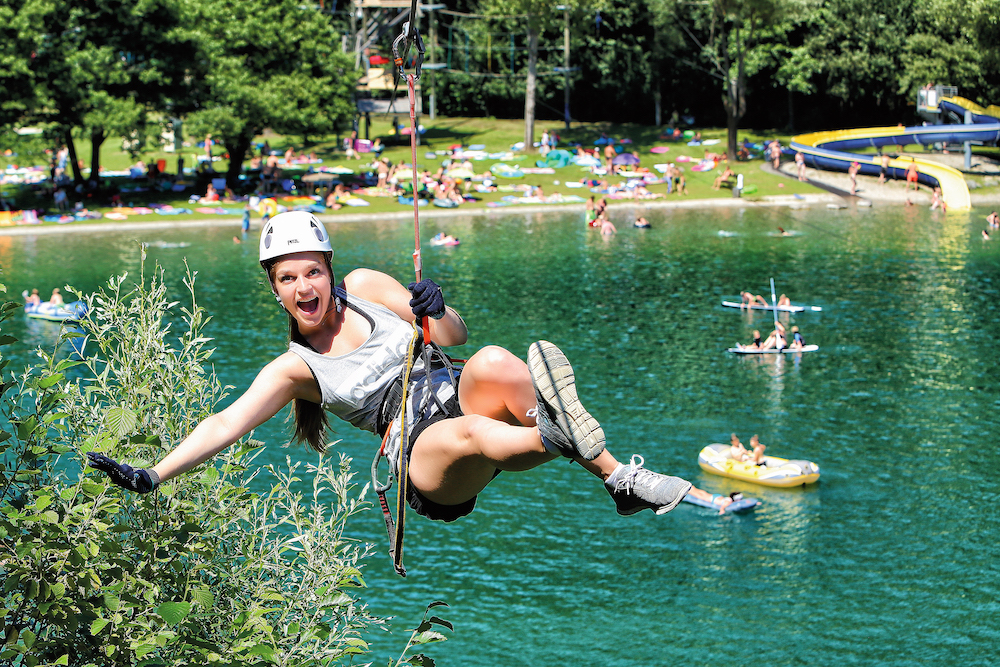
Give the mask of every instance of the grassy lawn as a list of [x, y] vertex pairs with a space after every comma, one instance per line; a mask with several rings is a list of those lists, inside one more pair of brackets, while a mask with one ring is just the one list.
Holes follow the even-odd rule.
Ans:
[[[439, 118], [433, 121], [424, 116], [422, 123], [426, 128], [417, 151], [417, 166], [435, 171], [447, 155], [428, 156], [429, 152], [449, 150], [452, 146], [483, 144], [488, 152], [506, 151], [523, 139], [523, 121], [487, 118]], [[701, 159], [707, 148], [660, 140], [660, 129], [645, 125], [600, 123], [576, 124], [567, 131], [559, 121], [541, 121], [536, 126], [536, 139], [545, 128], [560, 135], [560, 149], [578, 142], [589, 148], [603, 134], [620, 139], [632, 139], [624, 150], [639, 152], [643, 166], [676, 161], [679, 156]], [[300, 153], [316, 153], [326, 167], [341, 165], [361, 172], [366, 160], [347, 161], [336, 136], [314, 139], [308, 145], [299, 137], [268, 134], [257, 138], [261, 143], [266, 139], [273, 150], [283, 152], [290, 146]], [[757, 190], [748, 200], [765, 196], [815, 193], [819, 191], [808, 185], [761, 171], [761, 159], [745, 162], [730, 162], [733, 170], [744, 175], [744, 187], [756, 186]], [[572, 165], [556, 170], [555, 174], [529, 174], [518, 180], [499, 180], [500, 185], [525, 183], [542, 187], [546, 195], [558, 193], [586, 198], [592, 194], [588, 188], [567, 188], [564, 183], [594, 177], [584, 168]], [[202, 205], [188, 202], [190, 195], [204, 193], [194, 188], [195, 177], [189, 175], [184, 180], [192, 185], [183, 192], [122, 192], [122, 202], [137, 206], [155, 203], [193, 210]], [[707, 172], [694, 172], [690, 164], [677, 163], [684, 169], [689, 194], [667, 196], [668, 200], [731, 198], [730, 190], [714, 190], [711, 186], [720, 168]], [[375, 116], [370, 129], [370, 138], [380, 137], [386, 146], [383, 155], [394, 163], [409, 162], [411, 154], [407, 135], [398, 139], [391, 134], [391, 118]], [[371, 204], [366, 207], [344, 207], [338, 211], [327, 210], [326, 215], [374, 214], [411, 211], [413, 206], [400, 205], [394, 198], [364, 196]], [[43, 209], [50, 214], [56, 212], [51, 197], [36, 197], [19, 186], [5, 185], [4, 195], [8, 201], [14, 200], [22, 206]], [[108, 141], [102, 148], [101, 162], [106, 171], [124, 171], [133, 163], [130, 157], [115, 141]], [[152, 150], [142, 154], [141, 158], [147, 165], [163, 158], [168, 173], [176, 173], [178, 154]], [[757, 142], [776, 138], [786, 147], [791, 136], [778, 132], [740, 132], [739, 138]], [[725, 151], [726, 131], [718, 128], [699, 128], [704, 139], [719, 139], [709, 150], [718, 153]], [[473, 193], [480, 201], [463, 204], [462, 209], [483, 208], [490, 202], [498, 201], [511, 192]], [[510, 163], [525, 167], [533, 166], [539, 156], [535, 148], [515, 154], [519, 159]], [[180, 154], [188, 168], [195, 165], [201, 149], [191, 145]], [[91, 146], [87, 140], [77, 140], [76, 147], [78, 158], [89, 159]], [[168, 216], [176, 221], [213, 217], [203, 212]], [[90, 210], [105, 213], [113, 210], [107, 202], [87, 201]], [[301, 169], [285, 168], [285, 176], [296, 180], [308, 172], [304, 164]], [[17, 156], [4, 156], [0, 146], [0, 169], [16, 163]], [[498, 159], [473, 163], [477, 172], [485, 172]], [[162, 220], [162, 215], [129, 215], [129, 220]], [[229, 166], [223, 158], [213, 164], [215, 170], [223, 174]], [[609, 200], [609, 207], [634, 205], [633, 200]], [[666, 184], [648, 186], [652, 193], [666, 194]], [[664, 154], [651, 154], [649, 148], [666, 145], [670, 150]], [[114, 179], [125, 188], [131, 184], [128, 178]], [[217, 205], [232, 209], [243, 207], [243, 203]]]

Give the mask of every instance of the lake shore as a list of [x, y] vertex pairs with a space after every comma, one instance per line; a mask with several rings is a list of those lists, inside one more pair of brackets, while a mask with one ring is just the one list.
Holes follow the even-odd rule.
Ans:
[[[635, 211], [708, 208], [733, 208], [759, 206], [817, 205], [844, 201], [834, 194], [821, 193], [805, 195], [783, 195], [747, 198], [693, 199], [613, 200], [609, 202], [609, 211], [613, 220], [617, 220], [623, 211]], [[163, 220], [80, 223], [64, 225], [41, 225], [10, 227], [0, 227], [0, 236], [10, 236], [72, 233], [96, 233], [103, 232], [231, 226], [238, 231], [242, 219], [238, 216], [218, 216], [211, 218], [192, 220]], [[580, 202], [574, 204], [528, 205], [487, 208], [482, 207], [454, 209], [421, 208], [420, 215], [421, 220], [473, 216], [491, 216], [584, 211], [586, 206]], [[358, 222], [377, 218], [381, 220], [406, 219], [413, 220], [413, 210], [409, 208], [398, 212], [316, 214], [325, 223]], [[251, 220], [251, 228], [260, 228], [260, 218]]]
[[[676, 198], [641, 200], [609, 200], [609, 210], [612, 220], [620, 223], [624, 211], [640, 213], [644, 211], [680, 209], [836, 205], [905, 205], [908, 199], [913, 205], [923, 206], [931, 204], [931, 191], [923, 185], [918, 192], [908, 191], [904, 181], [889, 181], [880, 185], [875, 177], [859, 176], [856, 196], [849, 195], [850, 181], [846, 174], [808, 169], [807, 176], [818, 191], [810, 194], [779, 195], [703, 199]], [[238, 231], [241, 221], [240, 216], [217, 216], [210, 218], [183, 221], [166, 219], [111, 222], [76, 223], [65, 225], [41, 225], [0, 227], [0, 236], [9, 236], [173, 229], [231, 226]], [[434, 219], [469, 216], [490, 216], [585, 211], [584, 203], [569, 204], [546, 204], [444, 209], [429, 207], [420, 209], [420, 219]], [[325, 223], [356, 222], [374, 219], [412, 219], [413, 211], [408, 208], [400, 211], [375, 213], [343, 212], [317, 215]], [[972, 206], [1000, 206], [1000, 195], [979, 195], [972, 193]], [[779, 171], [782, 176], [795, 180], [795, 163], [784, 162]], [[260, 218], [251, 221], [252, 228], [260, 228]], [[761, 168], [775, 172], [766, 162]]]

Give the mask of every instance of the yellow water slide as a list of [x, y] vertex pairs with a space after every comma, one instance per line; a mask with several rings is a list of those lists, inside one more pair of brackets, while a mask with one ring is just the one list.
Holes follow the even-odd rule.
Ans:
[[987, 116], [996, 119], [1000, 119], [1000, 106], [995, 105], [991, 105], [987, 107], [983, 107], [975, 102], [959, 96], [942, 98], [941, 103], [951, 103], [957, 106], [970, 111], [974, 114], [982, 116]]
[[[868, 175], [878, 175], [881, 168], [881, 159], [879, 155], [853, 153], [838, 149], [857, 150], [866, 148], [896, 145], [901, 146], [912, 143], [934, 143], [917, 139], [928, 128], [920, 127], [903, 128], [897, 127], [881, 127], [826, 131], [797, 136], [792, 139], [792, 148], [801, 152], [806, 156], [807, 164], [816, 168], [846, 171], [852, 162], [858, 162], [861, 166], [860, 173]], [[929, 186], [938, 185], [942, 188], [942, 195], [950, 210], [971, 209], [971, 198], [962, 172], [937, 162], [922, 158], [900, 157], [889, 161], [889, 176], [905, 180], [905, 173], [911, 162], [915, 163], [921, 176], [920, 181]], [[963, 126], [933, 126], [939, 135], [941, 127], [958, 128]], [[936, 183], [931, 182], [927, 177], [932, 177]]]
[[[792, 149], [804, 153], [807, 165], [820, 169], [847, 171], [853, 161], [860, 164], [860, 174], [879, 175], [881, 168], [881, 156], [853, 151], [881, 150], [884, 146], [897, 146], [896, 153], [909, 144], [927, 145], [971, 142], [997, 144], [1000, 139], [1000, 106], [983, 107], [965, 98], [953, 96], [941, 98], [932, 110], [936, 113], [947, 112], [971, 122], [964, 124], [884, 127], [840, 130], [813, 133], [794, 137], [791, 142]], [[931, 187], [940, 186], [944, 200], [950, 210], [963, 210], [971, 208], [971, 197], [963, 174], [958, 170], [926, 158], [901, 157], [890, 160], [887, 175], [895, 179], [905, 179], [905, 173], [910, 164], [915, 164], [919, 172], [919, 182]]]

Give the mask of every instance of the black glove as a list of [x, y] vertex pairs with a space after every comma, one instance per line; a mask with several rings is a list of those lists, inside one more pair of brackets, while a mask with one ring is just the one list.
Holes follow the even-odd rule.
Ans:
[[409, 303], [414, 314], [417, 318], [428, 316], [434, 319], [441, 319], [446, 313], [443, 293], [439, 285], [428, 278], [417, 283], [409, 283], [408, 288], [413, 296]]
[[105, 455], [94, 452], [87, 452], [86, 455], [91, 466], [96, 469], [105, 472], [113, 483], [123, 488], [143, 494], [152, 492], [159, 484], [159, 477], [153, 470], [141, 469], [134, 469], [126, 464], [120, 464]]

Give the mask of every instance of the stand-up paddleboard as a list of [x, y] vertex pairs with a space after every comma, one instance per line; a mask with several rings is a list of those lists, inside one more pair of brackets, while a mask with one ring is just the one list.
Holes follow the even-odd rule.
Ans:
[[[777, 310], [781, 312], [819, 312], [823, 310], [820, 306], [802, 306], [790, 305], [788, 306], [777, 306]], [[773, 310], [773, 306], [763, 306], [758, 304], [749, 306], [744, 305], [742, 302], [722, 301], [723, 307], [738, 308], [749, 308], [753, 310]]]
[[[733, 513], [749, 511], [754, 509], [762, 503], [755, 498], [748, 498], [744, 497], [729, 504], [725, 509], [725, 513]], [[684, 502], [712, 509], [718, 512], [719, 506], [714, 503], [714, 498], [726, 496], [721, 496], [713, 495], [713, 501], [708, 501], [701, 499], [687, 493], [683, 499]]]
[[819, 350], [819, 346], [815, 345], [806, 345], [798, 349], [792, 349], [787, 347], [780, 350], [775, 348], [759, 349], [749, 347], [739, 348], [736, 347], [728, 348], [728, 352], [736, 354], [795, 354], [803, 352], [810, 352]]

